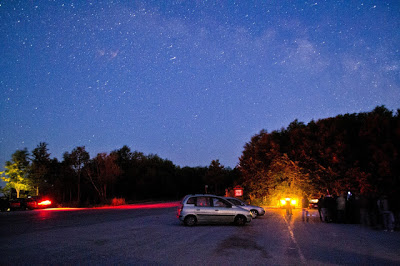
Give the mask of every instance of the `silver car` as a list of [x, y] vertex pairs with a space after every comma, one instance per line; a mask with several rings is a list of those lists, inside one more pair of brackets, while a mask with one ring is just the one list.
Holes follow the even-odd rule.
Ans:
[[255, 218], [258, 216], [261, 216], [265, 214], [265, 210], [261, 207], [252, 205], [250, 205], [239, 199], [230, 197], [225, 197], [227, 200], [236, 206], [238, 206], [251, 212], [252, 213], [252, 217]]
[[206, 194], [196, 194], [194, 195], [188, 195], [183, 198], [177, 212], [177, 216], [186, 226], [192, 226], [198, 223], [234, 223], [237, 225], [244, 225], [247, 223], [251, 222], [252, 218], [251, 212], [231, 203], [222, 197]]

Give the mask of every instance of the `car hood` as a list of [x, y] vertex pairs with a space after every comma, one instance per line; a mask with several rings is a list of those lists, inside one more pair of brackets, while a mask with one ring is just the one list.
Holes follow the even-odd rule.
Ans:
[[245, 209], [246, 206], [236, 206], [234, 205], [233, 207], [237, 208], [238, 211], [242, 211], [248, 213], [249, 213], [249, 211], [246, 207]]
[[264, 209], [262, 207], [253, 205], [246, 205], [245, 207], [257, 209]]

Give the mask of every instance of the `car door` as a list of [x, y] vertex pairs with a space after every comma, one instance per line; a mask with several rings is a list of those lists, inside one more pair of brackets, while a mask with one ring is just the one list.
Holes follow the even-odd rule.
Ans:
[[210, 197], [206, 196], [200, 196], [196, 198], [195, 211], [198, 221], [207, 223], [215, 221], [214, 220], [214, 210], [212, 206], [211, 205], [211, 201]]
[[214, 222], [218, 222], [229, 223], [234, 221], [235, 215], [235, 211], [232, 207], [232, 204], [223, 199], [215, 197], [212, 197], [212, 201], [213, 214], [214, 212], [213, 218]]

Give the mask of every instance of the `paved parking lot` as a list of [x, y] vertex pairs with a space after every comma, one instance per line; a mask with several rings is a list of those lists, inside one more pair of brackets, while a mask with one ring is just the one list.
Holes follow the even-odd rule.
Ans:
[[281, 209], [268, 210], [265, 216], [255, 219], [248, 225], [241, 227], [230, 225], [201, 225], [193, 227], [184, 227], [175, 216], [175, 204], [150, 207], [113, 209], [49, 211], [31, 211], [0, 214], [0, 264], [109, 264], [190, 264], [194, 265], [215, 264], [275, 264], [279, 265], [298, 264], [324, 265], [329, 264], [400, 264], [400, 232], [392, 233], [372, 230], [358, 225], [345, 225], [320, 223], [318, 217], [311, 217], [310, 223], [303, 223], [298, 210], [294, 211], [293, 217], [286, 217]]

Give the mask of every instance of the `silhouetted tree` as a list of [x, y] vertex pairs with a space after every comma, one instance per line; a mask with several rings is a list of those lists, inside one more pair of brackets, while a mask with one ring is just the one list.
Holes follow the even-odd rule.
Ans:
[[32, 152], [31, 165], [29, 173], [29, 179], [33, 188], [35, 189], [35, 194], [38, 195], [41, 190], [46, 188], [49, 184], [51, 171], [50, 166], [51, 168], [51, 162], [50, 155], [48, 152], [47, 143], [41, 142]]
[[116, 155], [114, 154], [107, 155], [106, 153], [100, 153], [88, 163], [87, 172], [88, 177], [90, 181], [97, 193], [102, 202], [106, 202], [107, 198], [108, 188], [114, 186], [118, 176], [121, 172], [120, 167], [116, 163]]
[[225, 188], [225, 179], [226, 175], [224, 166], [220, 164], [220, 163], [218, 159], [216, 160], [212, 160], [204, 177], [204, 182], [208, 187], [208, 192], [211, 193], [215, 194], [220, 195], [224, 194]]
[[285, 129], [269, 133], [264, 130], [251, 138], [250, 142], [246, 144], [238, 167], [242, 174], [243, 182], [247, 189], [257, 196], [264, 195], [259, 191], [268, 191], [269, 177], [273, 171], [278, 172], [270, 164], [275, 164], [277, 160], [287, 153], [287, 160], [294, 162], [308, 178], [309, 182], [319, 192], [339, 193], [343, 190], [350, 190], [356, 193], [371, 194], [382, 193], [390, 195], [400, 192], [400, 163], [399, 159], [400, 149], [400, 129], [399, 110], [396, 116], [383, 106], [378, 106], [372, 112], [366, 113], [340, 115], [336, 117], [312, 121], [306, 125], [296, 120]]
[[81, 178], [83, 170], [83, 168], [90, 158], [88, 151], [87, 153], [84, 146], [80, 146], [72, 150], [73, 151], [69, 154], [68, 152], [64, 153], [64, 160], [66, 164], [66, 166], [71, 168], [74, 172], [77, 180], [77, 200], [78, 204], [80, 203], [81, 185]]

